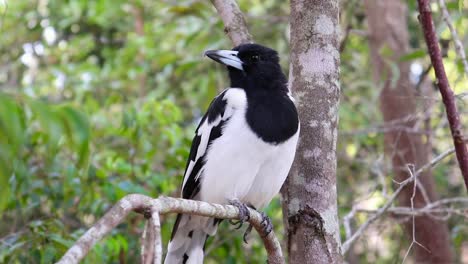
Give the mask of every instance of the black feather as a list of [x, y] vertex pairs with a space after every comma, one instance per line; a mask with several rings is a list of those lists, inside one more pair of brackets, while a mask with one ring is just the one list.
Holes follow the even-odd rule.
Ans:
[[[196, 159], [201, 139], [201, 135], [197, 135], [202, 124], [207, 120], [208, 124], [212, 124], [218, 117], [223, 117], [226, 107], [226, 100], [223, 99], [225, 92], [223, 92], [212, 101], [206, 113], [203, 117], [198, 126], [192, 144], [188, 160], [186, 166], [184, 175], [188, 173], [187, 172], [190, 162], [195, 162], [195, 163], [189, 175], [184, 176], [188, 177], [182, 189], [182, 198], [187, 199], [192, 199], [200, 192], [200, 187], [201, 177], [196, 178], [205, 163], [206, 153], [197, 160]], [[223, 127], [227, 120], [221, 120], [219, 124], [211, 128], [207, 146], [209, 146], [213, 141], [221, 136]], [[171, 236], [171, 240], [172, 240], [177, 231], [182, 214], [178, 214], [173, 229]]]
[[278, 91], [273, 91], [251, 90], [246, 92], [249, 104], [246, 115], [247, 122], [253, 131], [255, 133], [265, 142], [276, 144], [282, 143], [290, 138], [297, 132], [299, 123], [298, 114], [293, 102], [285, 97], [288, 95]]
[[[186, 199], [190, 199], [196, 196], [200, 189], [200, 177], [195, 179], [198, 174], [203, 167], [205, 160], [206, 153], [195, 161], [199, 146], [201, 138], [201, 135], [198, 135], [199, 129], [203, 123], [207, 118], [208, 124], [212, 124], [218, 117], [223, 117], [226, 107], [226, 100], [222, 97], [224, 97], [225, 91], [212, 101], [206, 113], [200, 122], [197, 128], [195, 137], [193, 138], [191, 149], [187, 163], [185, 172], [186, 174], [189, 165], [192, 160], [196, 162], [192, 170], [189, 175], [185, 175], [185, 177], [188, 177], [184, 186], [182, 193], [182, 197]], [[209, 138], [207, 146], [209, 146], [212, 142], [214, 140], [222, 135], [222, 130], [225, 120], [222, 120], [217, 126], [213, 126], [210, 132]]]
[[178, 214], [173, 228], [173, 232], [172, 230], [170, 241], [172, 241], [177, 230], [182, 216], [182, 214]]
[[208, 113], [208, 122], [211, 123], [215, 121], [218, 116], [220, 116], [222, 118], [224, 114], [227, 102], [224, 100], [223, 99], [225, 92], [225, 91], [222, 93], [211, 103], [207, 115]]
[[232, 49], [238, 51], [238, 56], [243, 62], [243, 71], [228, 66], [229, 75], [231, 82], [231, 87], [238, 87], [244, 89], [247, 96], [248, 106], [246, 116], [247, 121], [251, 129], [264, 141], [269, 143], [278, 144], [287, 140], [297, 132], [299, 125], [298, 115], [294, 104], [290, 99], [288, 95], [287, 80], [280, 67], [278, 54], [275, 50], [256, 44], [244, 44]]

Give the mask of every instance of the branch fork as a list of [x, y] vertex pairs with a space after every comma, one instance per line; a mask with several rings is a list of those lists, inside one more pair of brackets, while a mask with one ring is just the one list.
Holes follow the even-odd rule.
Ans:
[[[143, 234], [142, 263], [152, 263], [154, 264], [162, 262], [162, 244], [160, 234], [160, 226], [159, 215], [170, 213], [181, 213], [198, 215], [223, 219], [239, 220], [239, 209], [234, 206], [228, 205], [213, 204], [199, 201], [167, 197], [160, 197], [156, 199], [140, 194], [129, 194], [123, 198], [116, 204], [95, 224], [84, 234], [77, 241], [64, 255], [57, 263], [60, 264], [72, 264], [77, 263], [85, 257], [96, 243], [109, 233], [114, 228], [123, 221], [126, 216], [132, 211], [143, 213], [147, 216], [151, 215], [147, 223]], [[285, 263], [282, 253], [280, 244], [274, 232], [274, 231], [264, 235], [263, 220], [262, 214], [254, 210], [249, 208], [250, 218], [248, 221], [257, 231], [262, 239], [266, 250], [268, 254], [268, 263], [273, 264], [278, 264]]]

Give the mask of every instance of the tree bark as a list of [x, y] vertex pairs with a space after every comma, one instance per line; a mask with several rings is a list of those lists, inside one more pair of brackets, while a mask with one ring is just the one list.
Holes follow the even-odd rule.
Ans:
[[[410, 177], [406, 164], [414, 164], [418, 168], [429, 161], [430, 150], [424, 142], [422, 134], [409, 132], [407, 128], [412, 129], [417, 126], [415, 118], [407, 118], [417, 114], [417, 104], [415, 95], [416, 89], [409, 79], [410, 63], [400, 61], [400, 57], [409, 51], [409, 41], [406, 17], [407, 13], [406, 4], [398, 0], [387, 1], [365, 0], [365, 5], [367, 16], [370, 36], [369, 41], [370, 45], [373, 76], [376, 82], [385, 84], [380, 95], [380, 106], [385, 123], [400, 120], [399, 126], [403, 129], [386, 132], [384, 136], [386, 156], [391, 159], [395, 179], [400, 182]], [[427, 216], [417, 216], [415, 220], [415, 239], [429, 250], [417, 246], [413, 247], [414, 256], [417, 263], [453, 263], [452, 249], [449, 240], [448, 229], [446, 223]], [[434, 181], [429, 169], [418, 178], [430, 201], [437, 199], [437, 195], [434, 189]], [[398, 198], [399, 204], [406, 207], [410, 207], [410, 199], [413, 194], [413, 182], [404, 188]], [[421, 189], [417, 188], [414, 204], [415, 208], [425, 207], [426, 202]], [[409, 238], [413, 240], [413, 225], [411, 220], [402, 224]], [[398, 76], [392, 75], [391, 64], [398, 66], [399, 72]]]
[[216, 9], [220, 17], [223, 21], [224, 25], [224, 31], [228, 36], [235, 47], [236, 46], [246, 43], [253, 43], [252, 37], [249, 32], [244, 16], [235, 0], [210, 0]]
[[288, 178], [282, 190], [283, 200], [283, 212], [286, 232], [288, 240], [287, 247], [289, 255], [289, 263], [338, 263], [342, 262], [339, 227], [337, 212], [336, 171], [336, 152], [338, 109], [340, 91], [339, 82], [339, 0], [291, 0], [291, 13], [290, 17], [291, 29], [289, 85], [295, 97], [301, 123], [301, 133], [295, 161]]

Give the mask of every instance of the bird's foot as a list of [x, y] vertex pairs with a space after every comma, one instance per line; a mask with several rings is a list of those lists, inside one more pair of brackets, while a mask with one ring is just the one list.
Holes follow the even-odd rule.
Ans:
[[[273, 226], [271, 222], [271, 220], [264, 212], [260, 212], [262, 217], [262, 220], [260, 224], [262, 225], [262, 231], [261, 236], [264, 237], [268, 236], [269, 233], [273, 230]], [[253, 226], [250, 224], [248, 228], [246, 230], [243, 236], [243, 239], [245, 243], [247, 243], [247, 239], [249, 234], [251, 233]]]
[[273, 230], [273, 226], [271, 222], [271, 219], [265, 214], [267, 213], [261, 212], [262, 219], [261, 224], [263, 229], [263, 233], [262, 236], [264, 237], [268, 236], [271, 231]]
[[231, 199], [233, 200], [229, 200], [229, 203], [239, 209], [239, 219], [238, 221], [230, 220], [229, 222], [234, 225], [237, 225], [236, 229], [237, 229], [241, 228], [244, 223], [245, 222], [250, 220], [250, 213], [248, 208], [246, 204], [243, 203], [236, 199]]

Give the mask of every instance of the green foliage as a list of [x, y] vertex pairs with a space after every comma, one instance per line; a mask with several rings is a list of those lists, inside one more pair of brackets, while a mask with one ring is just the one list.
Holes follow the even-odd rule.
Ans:
[[[69, 1], [49, 0], [40, 2], [18, 1], [0, 2], [2, 37], [0, 43], [0, 221], [0, 263], [50, 263], [56, 261], [72, 243], [119, 199], [128, 193], [141, 193], [156, 197], [160, 195], [178, 196], [187, 157], [196, 124], [215, 94], [228, 85], [223, 69], [204, 59], [202, 54], [205, 49], [229, 48], [230, 44], [223, 31], [223, 26], [209, 2], [189, 1], [166, 2], [139, 0], [133, 2], [104, 0], [94, 1], [79, 0]], [[139, 240], [145, 220], [140, 216], [133, 214], [87, 256], [84, 263], [114, 263], [125, 261], [130, 263], [139, 258]], [[230, 257], [232, 262], [243, 258], [262, 262], [266, 257], [258, 237], [252, 237], [248, 246], [242, 242], [241, 233], [233, 231], [224, 223], [219, 234], [208, 246], [211, 252], [207, 263], [218, 263]], [[283, 52], [288, 48], [285, 41], [286, 22], [271, 26], [267, 20], [261, 20], [250, 28], [258, 39]], [[252, 8], [250, 15], [260, 18], [268, 14], [286, 18], [288, 3], [279, 5], [272, 1], [251, 5], [250, 1], [240, 1], [243, 10]], [[175, 215], [163, 218], [163, 243], [167, 245]], [[275, 203], [270, 214], [278, 215], [276, 221], [280, 225], [279, 204]], [[268, 26], [268, 30], [261, 34], [255, 34]]]
[[427, 56], [427, 52], [425, 50], [419, 49], [414, 51], [413, 51], [401, 57], [400, 56], [400, 61], [404, 61], [402, 62], [408, 61], [412, 61], [416, 59], [419, 59], [424, 58]]
[[[0, 1], [0, 177], [0, 263], [52, 263], [120, 198], [129, 193], [141, 193], [156, 197], [160, 195], [178, 196], [190, 144], [196, 124], [215, 94], [229, 85], [223, 68], [203, 59], [203, 50], [230, 47], [221, 22], [209, 1], [88, 0], [56, 0], [36, 1]], [[337, 149], [338, 157], [338, 198], [340, 217], [348, 212], [353, 202], [372, 193], [368, 208], [372, 209], [382, 204], [381, 184], [391, 185], [391, 176], [388, 171], [378, 172], [374, 164], [388, 164], [381, 158], [384, 151], [381, 115], [378, 105], [381, 85], [374, 85], [366, 35], [350, 33], [341, 56], [341, 80], [340, 131]], [[256, 41], [279, 50], [285, 72], [288, 68], [288, 3], [271, 0], [261, 1], [239, 0], [239, 5], [246, 15], [250, 30]], [[139, 258], [139, 240], [144, 222], [143, 216], [132, 214], [112, 234], [98, 244], [86, 258], [83, 263], [132, 263]], [[267, 258], [257, 234], [252, 234], [248, 245], [242, 242], [242, 234], [223, 223], [215, 237], [208, 241], [206, 263], [262, 263]], [[357, 245], [354, 254], [360, 262], [394, 263], [400, 261], [407, 245], [400, 229], [391, 222], [380, 239], [387, 249], [383, 251], [362, 239]], [[412, 50], [399, 60], [428, 66], [426, 49], [417, 19], [415, 1], [409, 1], [409, 27]], [[433, 171], [438, 190], [442, 197], [463, 192], [454, 161], [447, 160]], [[350, 27], [357, 32], [365, 32], [367, 27], [361, 1], [342, 0], [342, 29]], [[449, 131], [443, 128], [444, 109], [436, 105], [430, 125], [434, 129], [433, 142], [434, 153], [439, 153], [451, 146]], [[466, 91], [462, 65], [457, 59], [451, 46], [445, 61], [451, 83], [457, 92]], [[460, 36], [466, 36], [467, 17], [461, 0], [447, 3]], [[464, 219], [454, 218], [449, 224], [454, 244], [459, 251], [468, 231], [461, 224]], [[279, 200], [274, 200], [266, 210], [282, 240], [282, 218]], [[163, 244], [167, 244], [175, 216], [169, 215], [162, 218]], [[392, 82], [396, 81], [400, 73], [397, 64], [391, 65]], [[451, 36], [443, 24], [437, 24], [441, 36]], [[391, 50], [383, 46], [381, 53], [391, 58]], [[357, 225], [367, 218], [361, 215], [356, 220]], [[466, 122], [466, 110], [460, 106]]]
[[[63, 148], [76, 154], [70, 165], [78, 172], [75, 176], [79, 177], [86, 170], [89, 157], [89, 148], [90, 134], [88, 121], [86, 117], [75, 109], [65, 105], [50, 106], [38, 101], [23, 97], [16, 99], [0, 93], [1, 112], [0, 117], [2, 143], [0, 149], [0, 160], [1, 182], [5, 184], [0, 203], [2, 212], [8, 205], [9, 194], [17, 193], [23, 186], [28, 178], [32, 176], [29, 168], [32, 164], [28, 162], [32, 151], [43, 154], [45, 166], [52, 166], [59, 154], [59, 149]], [[14, 207], [15, 203], [9, 205]]]

